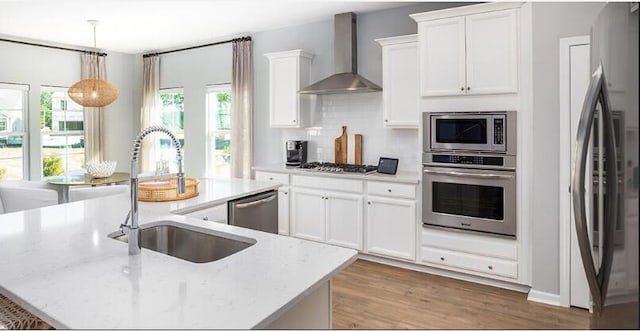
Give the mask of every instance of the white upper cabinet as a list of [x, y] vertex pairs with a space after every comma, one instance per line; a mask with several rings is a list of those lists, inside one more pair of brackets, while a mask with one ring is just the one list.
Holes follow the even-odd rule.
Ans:
[[465, 17], [456, 17], [423, 22], [418, 26], [419, 38], [420, 70], [420, 87], [422, 96], [440, 96], [465, 94], [466, 83], [465, 79]]
[[516, 93], [518, 85], [518, 74], [517, 61], [518, 55], [516, 10], [504, 10], [466, 16], [466, 82], [467, 94]]
[[[464, 9], [465, 15], [451, 17], [433, 12], [411, 15], [418, 23], [418, 33], [420, 76], [420, 90], [422, 96], [439, 96], [518, 93], [518, 10], [513, 8], [487, 11], [486, 6], [476, 4], [475, 9]], [[496, 6], [511, 6], [499, 4]]]
[[312, 54], [302, 50], [293, 50], [289, 51], [264, 54], [269, 60], [269, 99], [270, 127], [275, 128], [300, 128], [308, 125], [310, 106], [310, 96], [304, 95], [299, 95], [297, 91], [309, 84], [310, 68]]
[[396, 128], [418, 128], [419, 122], [419, 82], [418, 61], [417, 35], [410, 35], [387, 38], [375, 39], [382, 47], [383, 92], [383, 118], [385, 127]]

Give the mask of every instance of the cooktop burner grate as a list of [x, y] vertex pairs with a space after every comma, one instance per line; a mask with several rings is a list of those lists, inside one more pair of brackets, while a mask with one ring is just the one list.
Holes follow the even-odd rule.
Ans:
[[378, 166], [364, 165], [342, 164], [323, 162], [310, 162], [301, 164], [300, 167], [302, 169], [314, 171], [336, 173], [345, 173], [364, 174], [368, 174], [376, 172]]

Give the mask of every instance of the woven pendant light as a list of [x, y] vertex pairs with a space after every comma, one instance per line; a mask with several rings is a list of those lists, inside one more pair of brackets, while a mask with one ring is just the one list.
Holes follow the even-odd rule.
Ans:
[[96, 66], [93, 73], [92, 78], [79, 81], [72, 85], [68, 90], [69, 97], [75, 102], [84, 107], [105, 107], [115, 101], [119, 95], [118, 89], [113, 85], [107, 81], [102, 79], [98, 79], [98, 62], [98, 54], [96, 44], [96, 27], [97, 21], [90, 20], [89, 24], [93, 25], [94, 35], [94, 55], [97, 57], [95, 62]]

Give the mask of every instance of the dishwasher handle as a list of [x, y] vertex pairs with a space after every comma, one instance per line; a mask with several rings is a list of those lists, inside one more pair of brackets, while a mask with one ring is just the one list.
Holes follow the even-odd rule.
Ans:
[[267, 203], [272, 201], [277, 198], [277, 195], [273, 195], [273, 196], [255, 201], [245, 203], [237, 204], [233, 207], [240, 209], [248, 208]]

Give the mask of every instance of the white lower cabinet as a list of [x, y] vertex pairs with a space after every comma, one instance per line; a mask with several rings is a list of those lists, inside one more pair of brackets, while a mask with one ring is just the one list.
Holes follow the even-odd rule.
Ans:
[[322, 191], [297, 188], [293, 187], [291, 190], [291, 235], [295, 237], [323, 242], [325, 237], [325, 213], [324, 196]]
[[288, 186], [284, 187], [280, 187], [278, 190], [278, 233], [284, 235], [289, 235], [290, 221], [289, 212], [290, 214], [289, 204], [290, 206], [289, 197], [289, 192], [290, 190]]
[[363, 195], [332, 192], [326, 192], [325, 197], [326, 237], [326, 242], [332, 244], [355, 249], [362, 250], [363, 226]]
[[394, 199], [369, 196], [367, 200], [367, 229], [366, 252], [371, 253], [415, 261], [416, 212], [416, 205], [415, 201], [411, 200]]
[[361, 195], [300, 188], [293, 187], [291, 191], [291, 208], [292, 214], [291, 221], [291, 235], [300, 238], [323, 242], [360, 250], [362, 249], [363, 199]]
[[227, 218], [227, 204], [223, 204], [217, 206], [192, 212], [193, 213], [183, 214], [183, 216], [193, 218], [197, 218], [206, 221], [210, 221], [218, 223], [222, 223], [226, 224], [228, 223]]
[[501, 238], [471, 233], [463, 233], [459, 231], [450, 231], [432, 228], [422, 228], [420, 258], [423, 263], [434, 265], [461, 272], [468, 272], [487, 277], [511, 281], [518, 279], [519, 274], [518, 267], [518, 246], [515, 239]]

